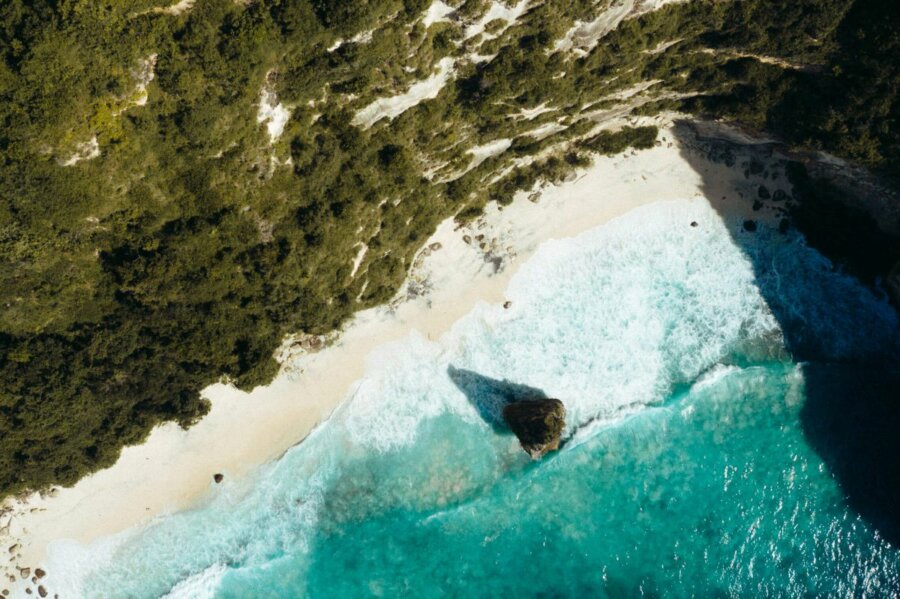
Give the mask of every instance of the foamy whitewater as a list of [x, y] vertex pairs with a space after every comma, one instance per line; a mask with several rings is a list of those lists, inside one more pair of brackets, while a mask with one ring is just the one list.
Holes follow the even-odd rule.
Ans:
[[[804, 421], [816, 368], [838, 360], [858, 365], [898, 353], [898, 318], [883, 300], [839, 272], [794, 234], [782, 235], [763, 226], [753, 235], [726, 221], [705, 201], [651, 204], [574, 238], [545, 243], [515, 276], [508, 291], [512, 307], [481, 304], [436, 342], [416, 335], [377, 350], [341, 408], [308, 438], [250, 480], [224, 481], [199, 506], [87, 546], [59, 540], [50, 546], [47, 585], [67, 597], [182, 597], [539, 596], [886, 595], [900, 587], [900, 555], [849, 504]], [[568, 409], [566, 441], [559, 453], [532, 463], [503, 426], [498, 415], [505, 401], [540, 394], [561, 399]]]

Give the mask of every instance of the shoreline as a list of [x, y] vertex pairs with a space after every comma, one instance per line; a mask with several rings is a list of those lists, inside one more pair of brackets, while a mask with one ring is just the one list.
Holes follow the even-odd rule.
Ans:
[[[369, 355], [379, 347], [415, 332], [431, 339], [441, 335], [479, 303], [504, 303], [507, 286], [519, 268], [544, 241], [573, 236], [601, 225], [639, 206], [669, 200], [704, 199], [731, 215], [749, 213], [749, 200], [737, 198], [739, 185], [753, 185], [735, 168], [707, 161], [708, 167], [722, 172], [700, 174], [684, 152], [696, 152], [677, 143], [671, 120], [661, 116], [649, 121], [661, 127], [656, 148], [596, 158], [592, 166], [578, 170], [574, 179], [558, 185], [545, 185], [538, 192], [517, 194], [516, 201], [503, 209], [493, 203], [475, 223], [457, 229], [452, 221], [445, 221], [424, 245], [400, 294], [408, 298], [357, 313], [332, 344], [319, 351], [289, 358], [271, 384], [246, 393], [224, 384], [211, 385], [202, 392], [213, 403], [209, 414], [187, 432], [170, 423], [156, 428], [144, 444], [125, 448], [116, 464], [52, 495], [34, 496], [17, 505], [8, 522], [0, 520], [0, 531], [7, 527], [7, 546], [20, 545], [7, 569], [39, 566], [46, 561], [48, 546], [57, 539], [73, 539], [83, 544], [146, 523], [155, 517], [190, 507], [217, 488], [212, 475], [224, 473], [224, 485], [277, 458], [302, 440], [352, 394], [354, 383], [364, 376]], [[714, 189], [707, 188], [711, 178], [722, 184]]]

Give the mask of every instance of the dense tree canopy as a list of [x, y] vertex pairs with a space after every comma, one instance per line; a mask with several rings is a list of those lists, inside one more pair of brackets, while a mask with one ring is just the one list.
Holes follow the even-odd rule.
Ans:
[[[587, 163], [591, 154], [653, 145], [656, 130], [644, 128], [599, 132], [591, 113], [616, 104], [615, 94], [643, 81], [662, 81], [643, 97], [643, 111], [672, 108], [723, 116], [781, 135], [792, 144], [830, 151], [897, 177], [898, 9], [888, 2], [832, 0], [714, 2], [695, 0], [626, 20], [595, 46], [576, 54], [554, 46], [577, 20], [588, 21], [606, 6], [587, 1], [549, 0], [535, 4], [515, 23], [497, 22], [468, 40], [465, 28], [486, 13], [489, 3], [479, 0], [454, 1], [456, 19], [423, 27], [424, 0], [199, 0], [179, 14], [160, 0], [8, 0], [0, 6], [0, 468], [0, 494], [66, 483], [113, 462], [122, 446], [140, 441], [158, 422], [173, 420], [189, 426], [207, 410], [198, 391], [223, 376], [246, 388], [265, 383], [277, 369], [271, 354], [286, 333], [334, 331], [356, 310], [385, 302], [396, 293], [419, 247], [443, 218], [473, 218], [488, 201], [511, 202], [514, 192]], [[431, 76], [442, 57], [454, 60], [454, 75], [437, 96], [367, 129], [354, 123], [354, 114], [375, 99], [402, 93], [414, 82]], [[257, 113], [270, 96], [291, 110], [283, 133], [273, 141]], [[511, 149], [470, 169], [468, 149], [507, 136]], [[564, 128], [542, 140], [528, 133], [552, 121]], [[544, 103], [553, 110], [530, 120], [516, 115]], [[350, 274], [361, 242], [370, 248], [357, 272]]]

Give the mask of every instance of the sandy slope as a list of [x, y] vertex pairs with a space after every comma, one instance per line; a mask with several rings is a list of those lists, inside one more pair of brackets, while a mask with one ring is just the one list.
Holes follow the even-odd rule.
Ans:
[[8, 524], [8, 545], [20, 543], [8, 568], [38, 565], [45, 560], [50, 542], [56, 539], [75, 539], [83, 543], [137, 525], [161, 514], [187, 507], [206, 493], [215, 492], [213, 473], [225, 473], [225, 485], [262, 463], [272, 460], [300, 441], [352, 391], [353, 385], [363, 374], [367, 355], [384, 343], [403, 338], [415, 330], [431, 338], [441, 334], [479, 302], [503, 303], [506, 286], [517, 268], [547, 239], [571, 236], [597, 226], [640, 205], [657, 201], [706, 197], [729, 210], [748, 211], [748, 202], [737, 197], [754, 183], [746, 180], [739, 165], [733, 169], [696, 158], [692, 167], [668, 128], [662, 130], [656, 149], [603, 158], [568, 182], [519, 196], [511, 206], [499, 211], [495, 205], [474, 226], [458, 229], [449, 221], [442, 224], [418, 258], [407, 287], [393, 304], [359, 313], [334, 344], [317, 353], [303, 353], [288, 360], [275, 382], [247, 394], [220, 383], [203, 391], [212, 402], [212, 412], [188, 432], [169, 424], [156, 429], [145, 444], [125, 449], [117, 465], [84, 479], [72, 488], [59, 490], [55, 497], [33, 497], [0, 522], [0, 532]]

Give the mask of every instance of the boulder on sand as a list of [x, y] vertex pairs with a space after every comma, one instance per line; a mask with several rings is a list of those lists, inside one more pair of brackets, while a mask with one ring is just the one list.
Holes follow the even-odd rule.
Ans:
[[544, 398], [517, 401], [506, 405], [503, 409], [503, 417], [510, 429], [518, 438], [523, 449], [534, 459], [538, 459], [550, 451], [559, 449], [560, 437], [565, 425], [565, 408], [562, 402], [557, 399]]

